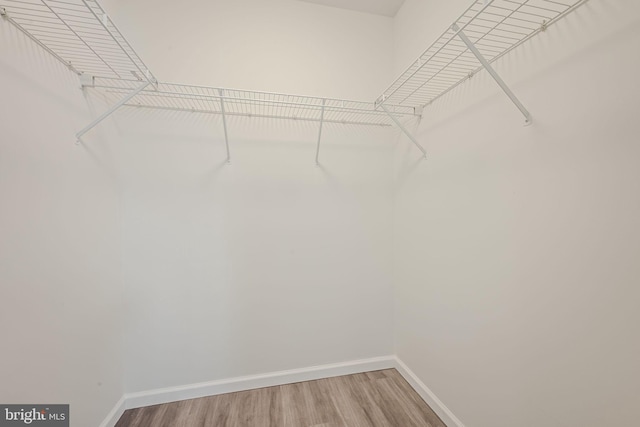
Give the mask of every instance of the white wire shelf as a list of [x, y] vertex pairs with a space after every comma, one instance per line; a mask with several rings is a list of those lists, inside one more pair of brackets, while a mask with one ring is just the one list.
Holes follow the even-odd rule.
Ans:
[[0, 14], [38, 44], [77, 74], [84, 74], [98, 77], [155, 81], [154, 77], [140, 58], [96, 0], [0, 0]]
[[491, 66], [493, 62], [574, 10], [588, 0], [474, 0], [470, 7], [374, 102], [367, 102], [167, 83], [159, 83], [96, 0], [0, 0], [0, 15], [77, 74], [83, 77], [83, 86], [99, 91], [112, 106], [75, 135], [79, 141], [88, 132], [122, 106], [220, 114], [223, 120], [228, 159], [230, 159], [226, 116], [238, 116], [285, 119], [319, 122], [316, 163], [318, 159], [323, 122], [357, 125], [397, 126], [425, 156], [425, 150], [403, 123], [409, 118], [421, 116], [423, 107], [439, 98], [484, 68], [524, 115], [527, 123], [531, 123], [530, 113]]
[[[167, 83], [158, 83], [156, 87], [149, 86], [139, 92], [123, 106], [219, 114], [225, 114], [229, 116], [236, 116], [287, 119], [316, 122], [362, 125], [393, 126], [393, 122], [387, 113], [375, 109], [374, 103], [337, 99], [324, 98], [285, 94]], [[140, 83], [134, 80], [110, 79], [100, 79], [96, 78], [92, 87], [103, 95], [108, 102], [113, 104], [137, 88]], [[386, 106], [397, 118], [406, 118], [418, 115], [413, 107]]]
[[485, 67], [459, 36], [460, 32], [469, 39], [489, 64], [495, 61], [577, 8], [588, 0], [475, 0], [467, 10], [430, 46], [391, 84], [377, 100], [375, 104], [393, 104], [401, 106], [422, 107], [431, 103], [465, 81]]

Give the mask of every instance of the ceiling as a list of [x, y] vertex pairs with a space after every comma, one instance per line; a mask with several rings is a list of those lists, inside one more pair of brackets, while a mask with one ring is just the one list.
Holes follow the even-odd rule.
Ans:
[[345, 9], [357, 11], [386, 16], [394, 17], [404, 2], [406, 0], [299, 0], [301, 1]]

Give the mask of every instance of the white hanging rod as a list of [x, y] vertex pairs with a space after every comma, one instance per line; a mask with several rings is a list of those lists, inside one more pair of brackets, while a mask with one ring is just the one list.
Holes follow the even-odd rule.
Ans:
[[[300, 117], [254, 113], [242, 113], [225, 111], [225, 116], [230, 116], [263, 119], [269, 119], [290, 120], [304, 122], [312, 122], [317, 123], [322, 122], [326, 124], [351, 125], [356, 126], [367, 126], [390, 127], [394, 126], [392, 122], [386, 122], [376, 123], [369, 121], [355, 121], [327, 119], [304, 117]], [[220, 111], [213, 111], [209, 110], [168, 107], [150, 106], [130, 104], [126, 104], [123, 106], [134, 108], [171, 111], [177, 111], [208, 114], [218, 115], [223, 113]]]
[[[126, 101], [125, 106], [222, 114], [229, 116], [237, 116], [275, 118], [331, 123], [390, 126], [394, 124], [384, 112], [376, 110], [373, 103], [326, 98], [310, 97], [270, 92], [262, 92], [165, 83], [158, 83], [156, 89], [145, 88]], [[133, 91], [138, 82], [134, 81], [96, 79], [92, 87], [108, 98], [108, 102], [115, 102]], [[419, 116], [413, 107], [403, 107], [388, 106], [399, 118]]]
[[[327, 107], [335, 110], [356, 111], [373, 114], [380, 115], [379, 111], [375, 110], [373, 103], [360, 101], [332, 98], [315, 97], [273, 92], [257, 91], [180, 84], [168, 83], [158, 83], [157, 88], [153, 90], [146, 89], [142, 95], [196, 100], [209, 98], [216, 99], [225, 99], [240, 102], [274, 104], [306, 107], [320, 109], [325, 102]], [[108, 79], [96, 78], [90, 87], [111, 91], [115, 93], [125, 93], [135, 88], [139, 83], [134, 80]], [[420, 116], [416, 108], [412, 107], [387, 104], [388, 109], [401, 116]], [[221, 89], [226, 92], [225, 96], [220, 94]]]

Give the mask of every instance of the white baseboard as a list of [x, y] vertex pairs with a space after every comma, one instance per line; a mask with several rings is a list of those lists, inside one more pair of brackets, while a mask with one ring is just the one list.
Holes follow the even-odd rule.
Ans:
[[126, 407], [125, 397], [123, 395], [120, 399], [99, 426], [100, 427], [114, 427], [124, 412]]
[[340, 363], [323, 365], [256, 375], [233, 378], [146, 391], [142, 392], [126, 394], [124, 398], [126, 403], [126, 409], [136, 408], [227, 393], [280, 385], [371, 371], [391, 368], [395, 367], [395, 357], [387, 356]]
[[386, 356], [340, 363], [323, 365], [256, 375], [233, 378], [126, 394], [121, 398], [99, 427], [114, 427], [125, 410], [147, 406], [228, 393], [339, 376], [391, 368], [396, 368], [399, 372], [425, 401], [436, 413], [448, 427], [466, 427], [420, 379], [399, 359], [395, 356]]
[[448, 427], [465, 427], [464, 425], [446, 406], [400, 359], [395, 356], [395, 364], [394, 366], [398, 371], [442, 420]]

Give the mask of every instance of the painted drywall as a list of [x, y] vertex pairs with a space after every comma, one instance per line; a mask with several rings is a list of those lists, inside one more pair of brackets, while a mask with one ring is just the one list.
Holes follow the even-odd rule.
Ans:
[[[534, 114], [535, 124], [525, 129], [517, 112], [482, 73], [428, 110], [418, 133], [431, 154], [426, 163], [404, 139], [396, 151], [396, 183], [392, 188], [388, 131], [327, 126], [319, 166], [312, 165], [317, 128], [311, 124], [234, 118], [230, 123], [233, 163], [226, 166], [219, 117], [126, 109], [88, 137], [86, 146], [73, 147], [69, 136], [89, 119], [72, 75], [15, 32], [2, 25], [2, 150], [0, 174], [2, 243], [0, 279], [5, 306], [0, 313], [2, 336], [16, 345], [2, 354], [2, 401], [69, 401], [80, 425], [96, 425], [124, 392], [131, 392], [384, 355], [392, 352], [392, 279], [395, 271], [395, 333], [397, 354], [467, 426], [530, 426], [543, 420], [550, 426], [633, 425], [638, 398], [637, 280], [638, 218], [634, 80], [638, 65], [638, 5], [593, 0], [575, 14], [495, 64]], [[228, 2], [219, 14], [197, 12], [148, 2], [121, 2], [113, 17], [161, 79], [207, 84], [361, 98], [377, 95], [388, 81], [379, 60], [399, 72], [424, 47], [420, 40], [439, 33], [464, 7], [463, 1], [433, 3], [432, 13], [423, 15], [422, 2], [409, 0], [394, 22], [396, 60], [391, 62], [388, 19], [329, 9], [277, 9], [286, 3], [273, 0], [255, 16], [246, 12], [250, 2]], [[127, 385], [123, 385], [119, 317], [125, 322]], [[120, 254], [127, 310], [120, 311]], [[280, 38], [278, 26], [303, 38]], [[122, 215], [118, 210], [118, 184], [122, 185]], [[227, 40], [228, 51], [213, 51]], [[110, 149], [120, 163], [114, 171]]]
[[70, 403], [72, 426], [97, 426], [121, 397], [124, 391], [122, 337], [123, 294], [121, 289], [118, 190], [109, 142], [97, 137], [92, 145], [76, 146], [73, 134], [91, 120], [90, 109], [79, 88], [77, 77], [4, 20], [0, 19], [0, 335], [0, 402], [22, 404]]
[[177, 5], [171, 2], [111, 0], [106, 9], [160, 81], [174, 82], [253, 90], [264, 90], [304, 95], [373, 101], [391, 79], [393, 43], [393, 20], [388, 17], [334, 8], [293, 0], [191, 0]]
[[[430, 0], [406, 0], [393, 21], [393, 53], [394, 57], [392, 72], [394, 78], [398, 76], [417, 59], [461, 14], [471, 4], [471, 0], [452, 0], [445, 2]], [[392, 83], [387, 81], [387, 87]]]
[[[127, 305], [126, 362], [127, 393], [390, 355], [392, 348], [392, 161], [392, 129], [327, 124], [323, 131], [319, 168], [314, 162], [318, 123], [231, 117], [228, 122], [232, 162], [226, 165], [221, 117], [194, 113], [124, 109], [114, 117], [123, 200], [123, 271]], [[295, 1], [244, 1], [190, 2], [179, 9], [154, 2], [115, 2], [110, 13], [160, 80], [285, 91], [304, 94], [372, 99], [378, 94], [392, 64], [392, 19]]]
[[394, 17], [402, 5], [405, 0], [298, 0], [301, 1], [306, 1], [331, 7], [336, 7], [344, 9], [353, 10], [392, 17]]
[[233, 162], [227, 166], [219, 117], [188, 113], [134, 112], [120, 114], [124, 190], [123, 207], [124, 278], [127, 295], [127, 391], [133, 392], [392, 354], [391, 151], [389, 131], [335, 125], [325, 127], [319, 168], [314, 162], [317, 127], [313, 124], [241, 118], [228, 121]]
[[[397, 354], [467, 427], [525, 427], [542, 424], [557, 427], [615, 425], [636, 426], [640, 395], [639, 287], [640, 271], [640, 199], [639, 136], [637, 125], [639, 86], [633, 83], [640, 70], [640, 6], [635, 2], [592, 0], [571, 15], [496, 63], [496, 67], [534, 116], [534, 125], [524, 128], [522, 117], [484, 72], [477, 75], [448, 96], [427, 108], [417, 134], [428, 150], [428, 161], [419, 161], [419, 152], [403, 139], [396, 152], [395, 217], [395, 334]], [[396, 19], [397, 45], [410, 44], [424, 33], [425, 22], [444, 30], [461, 11], [464, 2], [429, 1], [443, 22], [432, 22], [419, 0], [408, 0]], [[398, 69], [410, 62], [408, 51], [398, 53]]]

